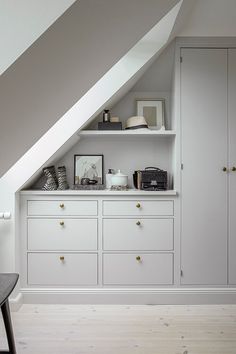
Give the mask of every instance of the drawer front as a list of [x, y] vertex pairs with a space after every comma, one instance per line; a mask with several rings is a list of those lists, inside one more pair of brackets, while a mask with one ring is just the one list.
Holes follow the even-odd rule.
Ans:
[[[106, 285], [169, 285], [173, 284], [173, 254], [148, 254], [103, 254], [103, 283]], [[140, 257], [140, 261], [135, 260], [138, 255]]]
[[144, 218], [140, 219], [103, 219], [103, 246], [104, 250], [142, 250], [173, 250], [173, 219], [147, 219]]
[[75, 200], [77, 201], [67, 200], [59, 201], [51, 200], [41, 200], [39, 201], [28, 201], [28, 215], [31, 216], [41, 215], [50, 216], [54, 215], [55, 216], [97, 216], [97, 201], [81, 201]]
[[97, 219], [38, 219], [28, 219], [28, 249], [31, 250], [68, 250], [97, 250]]
[[[91, 254], [47, 253], [28, 253], [28, 285], [49, 285], [53, 286], [68, 285], [97, 285], [97, 254]], [[64, 256], [64, 261], [59, 259]]]
[[109, 216], [148, 216], [173, 216], [174, 210], [174, 205], [173, 201], [159, 201], [153, 200], [155, 201], [139, 200], [134, 201], [103, 201], [103, 214]]

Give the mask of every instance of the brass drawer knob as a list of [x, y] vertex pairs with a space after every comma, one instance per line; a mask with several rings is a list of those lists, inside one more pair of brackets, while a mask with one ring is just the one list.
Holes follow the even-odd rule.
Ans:
[[137, 208], [140, 208], [141, 206], [140, 202], [139, 204], [138, 202], [136, 205]]
[[232, 168], [233, 173], [234, 172], [236, 171], [236, 167], [234, 165]]
[[136, 259], [139, 263], [141, 261], [141, 257], [139, 256], [137, 256]]
[[140, 226], [141, 224], [140, 220], [139, 222], [138, 220], [136, 223], [137, 226]]
[[64, 226], [64, 221], [60, 221], [60, 225], [63, 226]]
[[227, 172], [227, 168], [225, 167], [222, 168], [223, 172]]
[[64, 208], [64, 204], [62, 204], [64, 203], [60, 204], [60, 208], [64, 209], [62, 208]]
[[60, 256], [60, 261], [64, 262], [63, 261], [65, 260], [64, 256]]

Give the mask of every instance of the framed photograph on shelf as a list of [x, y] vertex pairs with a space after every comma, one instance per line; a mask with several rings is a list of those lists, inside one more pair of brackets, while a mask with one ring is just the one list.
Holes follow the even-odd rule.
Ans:
[[137, 116], [143, 116], [146, 120], [149, 128], [151, 129], [160, 130], [160, 129], [165, 130], [165, 100], [163, 99], [138, 99], [136, 100], [137, 108]]
[[103, 155], [74, 155], [74, 184], [76, 185], [81, 184], [82, 177], [91, 180], [96, 180], [99, 185], [103, 184]]

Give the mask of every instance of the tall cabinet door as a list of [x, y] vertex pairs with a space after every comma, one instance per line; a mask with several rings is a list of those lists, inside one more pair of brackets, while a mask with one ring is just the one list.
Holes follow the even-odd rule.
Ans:
[[183, 165], [182, 176], [182, 220], [181, 243], [181, 261], [182, 273], [181, 284], [189, 285], [193, 284], [212, 285], [227, 284], [227, 172], [223, 172], [223, 167], [227, 165], [227, 49], [215, 49], [188, 48], [182, 49], [181, 80], [181, 108], [182, 142], [182, 161]]
[[229, 177], [229, 283], [236, 285], [236, 49], [229, 49], [228, 56], [228, 105], [229, 127], [229, 166], [230, 170]]

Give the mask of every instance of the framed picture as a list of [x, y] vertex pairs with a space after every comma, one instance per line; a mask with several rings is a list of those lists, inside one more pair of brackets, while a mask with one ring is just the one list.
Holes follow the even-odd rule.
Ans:
[[150, 129], [157, 129], [157, 130], [161, 129], [165, 130], [165, 103], [164, 99], [138, 99], [137, 101], [136, 99], [137, 107], [137, 116], [144, 116]]
[[88, 178], [91, 180], [96, 180], [98, 185], [99, 184], [103, 184], [103, 155], [74, 155], [74, 184], [81, 184], [81, 179], [84, 178]]

